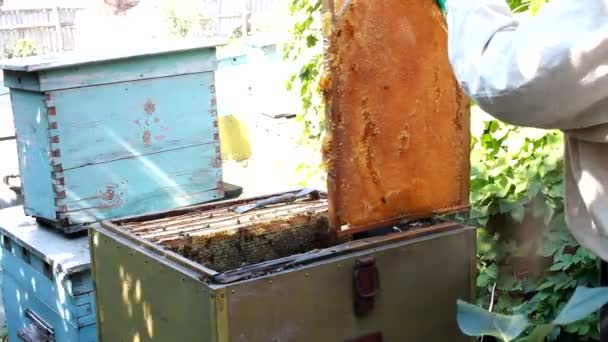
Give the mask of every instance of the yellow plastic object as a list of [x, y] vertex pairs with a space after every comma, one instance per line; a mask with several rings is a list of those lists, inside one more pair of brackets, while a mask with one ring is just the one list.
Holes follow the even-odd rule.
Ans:
[[249, 159], [252, 153], [248, 130], [246, 124], [235, 115], [219, 116], [219, 128], [222, 160], [230, 160], [241, 161]]

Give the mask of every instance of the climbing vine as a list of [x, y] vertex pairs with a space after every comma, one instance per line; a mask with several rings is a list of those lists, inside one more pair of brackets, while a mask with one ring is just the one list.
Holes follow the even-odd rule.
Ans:
[[[297, 63], [300, 67], [298, 73], [291, 76], [287, 82], [287, 88], [291, 91], [297, 91], [300, 95], [302, 108], [296, 118], [302, 125], [301, 143], [315, 151], [321, 151], [321, 140], [326, 128], [325, 115], [325, 109], [318, 86], [322, 74], [323, 58], [323, 42], [321, 10], [322, 0], [291, 0], [290, 8], [294, 21], [292, 31], [293, 39], [285, 46], [284, 57], [288, 61]], [[303, 182], [322, 183], [325, 175], [322, 167], [320, 157], [313, 162], [309, 161], [300, 165], [298, 169]]]
[[[564, 221], [563, 194], [563, 138], [560, 132], [514, 127], [497, 121], [485, 115], [479, 114], [472, 117], [471, 190], [470, 200], [472, 207], [469, 223], [478, 226], [478, 304], [493, 311], [508, 314], [525, 314], [533, 322], [542, 322], [557, 314], [565, 304], [577, 286], [597, 286], [597, 259], [578, 245], [569, 232]], [[294, 20], [291, 43], [286, 46], [285, 59], [299, 64], [300, 68], [287, 82], [287, 88], [299, 92], [303, 105], [296, 119], [302, 123], [301, 142], [318, 152], [326, 128], [323, 104], [318, 86], [322, 76], [323, 56], [323, 25], [320, 0], [291, 0], [291, 10]], [[551, 341], [577, 341], [596, 340], [599, 335], [597, 317], [592, 316], [565, 326], [550, 336]], [[534, 14], [547, 0], [512, 0], [508, 2], [514, 11]], [[325, 176], [320, 163], [305, 162], [300, 168], [303, 183]], [[522, 238], [513, 232], [519, 229], [526, 238], [532, 235], [534, 239]], [[537, 267], [531, 267], [531, 263], [541, 264]]]

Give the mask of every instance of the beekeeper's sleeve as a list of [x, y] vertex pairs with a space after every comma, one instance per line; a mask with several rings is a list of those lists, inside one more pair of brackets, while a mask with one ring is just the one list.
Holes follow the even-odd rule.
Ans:
[[554, 0], [543, 6], [534, 17], [517, 18], [513, 16], [504, 0], [447, 0], [447, 13], [449, 58], [456, 76], [463, 89], [482, 109], [501, 120], [512, 124], [542, 128], [570, 129], [587, 127], [608, 122], [608, 111], [602, 111], [603, 115], [597, 115], [598, 105], [608, 108], [606, 100], [608, 96], [608, 0]]

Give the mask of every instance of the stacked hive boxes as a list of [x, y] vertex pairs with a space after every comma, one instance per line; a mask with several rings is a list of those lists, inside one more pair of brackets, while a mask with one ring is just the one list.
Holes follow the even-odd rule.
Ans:
[[93, 290], [86, 237], [68, 238], [62, 234], [83, 232], [89, 224], [97, 221], [165, 211], [221, 198], [225, 195], [222, 179], [214, 74], [217, 64], [215, 45], [207, 45], [89, 57], [72, 53], [56, 57], [36, 57], [14, 60], [0, 66], [4, 72], [4, 83], [10, 90], [17, 140], [20, 172], [25, 206], [0, 212], [0, 229], [4, 244], [2, 264], [6, 276], [3, 291], [11, 340], [53, 335], [56, 341], [96, 341]]

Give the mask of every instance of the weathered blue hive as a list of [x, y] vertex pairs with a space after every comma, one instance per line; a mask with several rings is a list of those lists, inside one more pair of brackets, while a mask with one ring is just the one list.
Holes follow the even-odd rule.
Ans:
[[10, 341], [24, 341], [93, 342], [97, 341], [96, 326], [96, 314], [88, 239], [85, 235], [78, 238], [70, 238], [35, 222], [33, 218], [25, 216], [21, 207], [0, 210], [1, 263], [2, 267], [2, 292]]
[[17, 139], [26, 214], [51, 222], [62, 228], [71, 227], [102, 220], [169, 210], [217, 199], [223, 197], [223, 190], [214, 75], [217, 68], [216, 47], [206, 46], [147, 51], [93, 58], [86, 56], [71, 54], [55, 57], [36, 57], [12, 60], [0, 66], [4, 71], [6, 87], [10, 88]]

